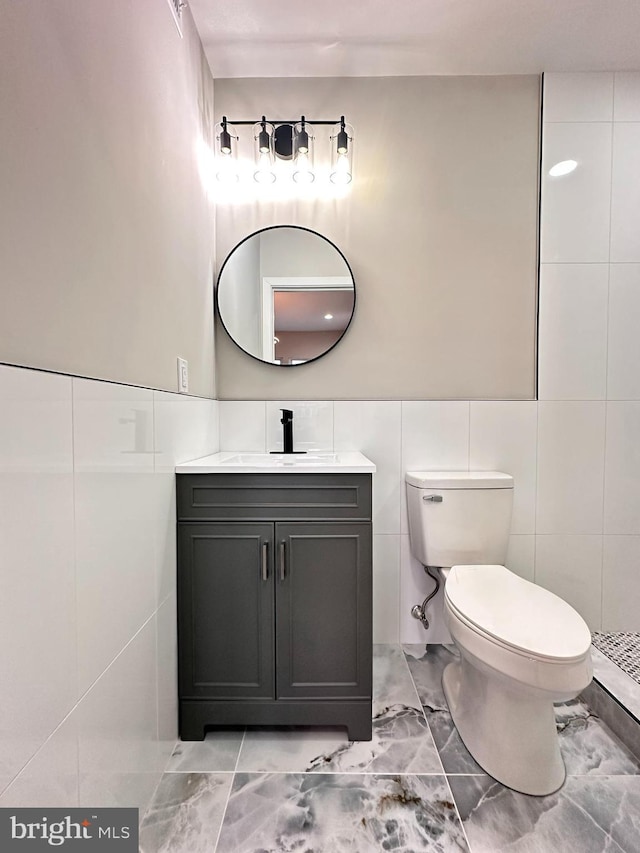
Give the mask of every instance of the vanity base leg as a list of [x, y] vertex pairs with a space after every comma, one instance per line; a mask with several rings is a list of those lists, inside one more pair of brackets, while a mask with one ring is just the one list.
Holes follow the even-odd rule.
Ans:
[[200, 713], [198, 706], [194, 707], [184, 703], [180, 709], [179, 737], [183, 741], [203, 741], [205, 737], [206, 726]]
[[347, 721], [347, 733], [350, 741], [372, 741], [372, 720], [369, 706], [362, 712], [353, 713]]

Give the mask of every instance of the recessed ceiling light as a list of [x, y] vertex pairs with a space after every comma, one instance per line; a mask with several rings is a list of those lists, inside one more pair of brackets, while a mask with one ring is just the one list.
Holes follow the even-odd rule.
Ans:
[[333, 315], [329, 313], [327, 314], [325, 314], [324, 317], [325, 320], [329, 320], [333, 319]]
[[576, 160], [570, 159], [556, 163], [549, 171], [549, 175], [554, 177], [563, 176], [570, 173], [576, 169], [578, 164]]

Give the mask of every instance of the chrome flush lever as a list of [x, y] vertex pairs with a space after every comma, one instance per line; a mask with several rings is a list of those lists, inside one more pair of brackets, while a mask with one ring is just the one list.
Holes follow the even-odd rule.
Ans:
[[440, 495], [424, 495], [423, 497], [423, 501], [428, 502], [430, 502], [439, 503], [443, 501], [443, 497]]

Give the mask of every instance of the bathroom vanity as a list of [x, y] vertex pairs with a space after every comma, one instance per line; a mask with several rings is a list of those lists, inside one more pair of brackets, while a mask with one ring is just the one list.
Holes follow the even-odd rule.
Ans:
[[222, 453], [177, 466], [178, 566], [178, 614], [180, 735], [183, 740], [202, 740], [208, 725], [305, 725], [346, 726], [351, 740], [371, 740], [372, 570], [372, 475], [376, 467], [360, 453], [310, 454], [293, 457], [268, 454]]

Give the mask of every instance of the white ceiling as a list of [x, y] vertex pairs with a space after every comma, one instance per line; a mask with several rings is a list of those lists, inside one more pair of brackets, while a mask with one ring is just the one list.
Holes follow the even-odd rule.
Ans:
[[640, 70], [640, 0], [394, 0], [306, 0], [188, 0], [214, 77], [459, 75], [470, 74], [520, 74], [547, 71]]

